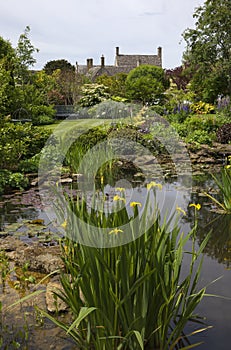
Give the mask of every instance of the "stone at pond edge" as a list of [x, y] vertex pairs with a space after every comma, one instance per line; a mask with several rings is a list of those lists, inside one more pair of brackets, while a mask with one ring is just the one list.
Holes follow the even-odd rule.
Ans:
[[65, 311], [69, 308], [68, 307], [65, 302], [55, 295], [54, 292], [58, 293], [59, 295], [63, 290], [63, 288], [60, 282], [59, 281], [55, 281], [55, 282], [52, 281], [47, 284], [46, 293], [46, 300], [47, 310], [50, 312], [60, 312]]
[[39, 244], [40, 243], [35, 243], [29, 246], [21, 241], [15, 237], [8, 236], [0, 239], [0, 246], [2, 250], [5, 250], [10, 259], [14, 260], [17, 265], [22, 266], [26, 263], [29, 263], [29, 270], [37, 271], [45, 273], [50, 273], [55, 271], [58, 269], [63, 267], [63, 263], [60, 254], [60, 246], [55, 246], [45, 247]]

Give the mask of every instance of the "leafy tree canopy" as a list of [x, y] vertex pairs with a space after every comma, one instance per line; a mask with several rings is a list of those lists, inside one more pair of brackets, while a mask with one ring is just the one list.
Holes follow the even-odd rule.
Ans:
[[6, 40], [2, 37], [0, 35], [0, 59], [2, 59], [8, 56], [10, 56], [14, 55], [14, 50], [10, 42]]
[[126, 85], [127, 95], [129, 99], [141, 101], [145, 104], [146, 103], [153, 104], [160, 101], [163, 97], [163, 93], [169, 86], [169, 81], [166, 77], [164, 70], [160, 67], [148, 65], [142, 65], [130, 71], [127, 77], [126, 81]]
[[75, 67], [70, 63], [66, 60], [64, 59], [61, 59], [57, 60], [53, 60], [46, 63], [44, 67], [44, 70], [46, 74], [51, 74], [56, 70], [66, 71], [70, 71], [74, 72], [75, 71]]
[[97, 79], [97, 83], [102, 84], [108, 87], [109, 93], [112, 97], [113, 96], [125, 97], [126, 94], [125, 83], [127, 76], [127, 74], [125, 73], [119, 73], [117, 74], [112, 76], [104, 75], [98, 77]]
[[199, 99], [203, 99], [213, 103], [219, 94], [231, 95], [231, 4], [230, 0], [206, 0], [204, 5], [197, 8], [193, 16], [196, 20], [195, 29], [188, 29], [183, 33], [183, 37], [187, 45], [186, 50], [183, 57], [184, 61], [190, 63], [191, 70], [194, 74], [192, 82], [192, 87], [197, 93]]

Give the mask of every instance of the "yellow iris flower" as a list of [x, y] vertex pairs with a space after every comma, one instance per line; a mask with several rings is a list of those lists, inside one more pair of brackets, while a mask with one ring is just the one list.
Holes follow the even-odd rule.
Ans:
[[147, 189], [150, 190], [151, 188], [155, 188], [156, 187], [161, 190], [162, 189], [162, 185], [159, 183], [157, 183], [153, 181], [151, 181], [151, 182], [147, 184]]
[[115, 195], [113, 198], [114, 201], [118, 201], [121, 200], [125, 202], [125, 198], [118, 196], [120, 195]]
[[130, 203], [130, 207], [140, 206], [141, 208], [142, 204], [139, 202], [134, 202], [136, 201]]
[[186, 216], [186, 212], [181, 208], [178, 206], [176, 206], [176, 210], [180, 212], [185, 216]]
[[108, 233], [111, 234], [118, 234], [119, 232], [123, 232], [123, 230], [116, 228], [112, 230]]
[[188, 205], [190, 206], [188, 207], [195, 207], [195, 209], [199, 211], [201, 209], [201, 205], [198, 203], [199, 204], [192, 203]]

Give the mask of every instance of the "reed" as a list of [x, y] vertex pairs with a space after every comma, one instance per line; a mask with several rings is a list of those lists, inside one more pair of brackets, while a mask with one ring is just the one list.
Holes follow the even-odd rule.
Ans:
[[231, 213], [231, 165], [226, 165], [221, 171], [221, 177], [219, 178], [213, 175], [212, 176], [219, 189], [222, 196], [222, 201], [220, 201], [216, 198], [207, 193], [204, 194], [211, 199], [223, 212], [227, 213]]
[[[169, 222], [160, 223], [160, 215], [157, 208], [151, 218], [147, 208], [143, 209], [142, 218], [139, 218], [139, 203], [135, 203], [133, 207], [133, 214], [128, 215], [126, 206], [121, 206], [120, 210], [107, 214], [87, 209], [85, 200], [76, 200], [70, 199], [70, 209], [78, 217], [91, 224], [101, 228], [114, 227], [110, 234], [115, 236], [135, 233], [139, 230], [143, 230], [144, 223], [149, 222], [144, 234], [126, 244], [108, 248], [98, 248], [77, 243], [74, 236], [80, 228], [74, 227], [76, 223], [71, 222], [71, 217], [67, 218], [66, 226], [67, 234], [62, 250], [63, 259], [65, 270], [61, 275], [61, 281], [64, 291], [56, 294], [68, 304], [73, 316], [73, 324], [62, 323], [56, 318], [44, 312], [44, 314], [73, 338], [80, 349], [111, 350], [127, 349], [131, 350], [146, 349], [189, 349], [199, 344], [190, 344], [184, 332], [186, 324], [190, 321], [200, 321], [194, 311], [205, 294], [205, 288], [199, 289], [198, 284], [202, 263], [201, 255], [208, 239], [208, 235], [196, 252], [196, 226], [187, 234], [181, 233], [177, 223], [170, 229]], [[190, 262], [186, 276], [182, 274], [182, 264], [185, 253], [190, 255]], [[185, 252], [185, 248], [191, 241], [192, 247], [191, 252]], [[126, 223], [127, 231], [119, 230]]]

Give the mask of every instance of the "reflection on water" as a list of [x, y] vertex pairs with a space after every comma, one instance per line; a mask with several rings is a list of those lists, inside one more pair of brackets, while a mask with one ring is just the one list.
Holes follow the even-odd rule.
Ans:
[[[173, 179], [169, 179], [162, 182], [163, 190], [156, 189], [156, 201], [163, 217], [167, 213], [168, 218], [176, 211], [176, 207], [179, 207], [186, 212], [186, 216], [180, 215], [180, 222], [184, 230], [188, 230], [194, 224], [194, 212], [193, 208], [189, 208], [189, 203], [201, 203], [201, 209], [198, 213], [198, 226], [197, 235], [199, 244], [203, 240], [207, 233], [211, 230], [211, 237], [206, 249], [206, 254], [219, 263], [223, 263], [226, 268], [229, 268], [231, 261], [231, 215], [217, 213], [214, 209], [214, 205], [206, 196], [202, 195], [202, 191], [212, 192], [216, 192], [216, 187], [211, 176], [202, 176], [201, 178], [194, 181], [192, 188], [185, 186], [185, 179], [177, 182]], [[31, 189], [25, 192], [8, 195], [0, 197], [0, 231], [4, 231], [6, 225], [18, 222], [23, 222], [23, 220], [31, 220], [39, 218], [45, 220], [45, 224], [50, 224], [45, 215], [37, 189]], [[132, 186], [130, 181], [127, 188], [125, 183], [125, 195], [128, 210], [132, 210], [129, 206], [130, 201], [143, 202], [147, 199], [147, 191], [145, 186], [139, 183]], [[113, 198], [116, 193], [115, 188], [110, 185], [106, 185], [103, 192], [108, 196], [108, 202], [113, 202]], [[116, 187], [122, 186], [117, 183]]]
[[[191, 191], [181, 183], [173, 180], [164, 182], [162, 191], [157, 190], [157, 201], [162, 213], [168, 211], [169, 215], [174, 212], [177, 206], [186, 212], [186, 216], [178, 214], [180, 217], [180, 223], [184, 231], [188, 231], [194, 222], [194, 208], [189, 208], [189, 203], [200, 203], [202, 207], [198, 213], [198, 222], [197, 239], [200, 244], [209, 231], [211, 231], [211, 237], [205, 250], [205, 254], [200, 283], [202, 286], [209, 285], [206, 293], [225, 296], [226, 298], [205, 297], [197, 310], [199, 314], [206, 317], [206, 322], [214, 327], [212, 329], [194, 337], [193, 341], [203, 341], [206, 343], [198, 348], [214, 350], [220, 349], [225, 350], [230, 348], [231, 300], [227, 299], [231, 297], [231, 215], [220, 214], [215, 211], [214, 205], [207, 197], [202, 195], [202, 191], [204, 191], [216, 193], [216, 187], [211, 177], [204, 177], [200, 180], [193, 181], [193, 190]], [[9, 223], [17, 222], [27, 219], [45, 218], [37, 190], [30, 190], [21, 195], [17, 194], [10, 196], [5, 196], [0, 199], [0, 232]], [[142, 201], [145, 197], [144, 189], [137, 185], [127, 192], [127, 201]], [[104, 187], [104, 192], [113, 198], [114, 193], [110, 185]], [[215, 280], [216, 282], [210, 283]]]

